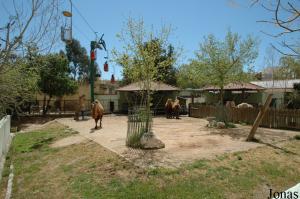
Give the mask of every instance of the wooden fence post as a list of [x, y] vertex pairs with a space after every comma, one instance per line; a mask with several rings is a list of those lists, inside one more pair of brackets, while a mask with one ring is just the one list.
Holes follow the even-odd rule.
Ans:
[[262, 108], [258, 114], [250, 132], [246, 140], [247, 141], [251, 141], [255, 140], [254, 136], [255, 136], [256, 131], [262, 120], [272, 100], [272, 95], [274, 94], [269, 94], [269, 95], [265, 103]]

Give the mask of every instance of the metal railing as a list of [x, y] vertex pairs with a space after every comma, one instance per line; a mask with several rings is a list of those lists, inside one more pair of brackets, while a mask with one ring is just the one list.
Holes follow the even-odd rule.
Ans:
[[126, 145], [130, 147], [136, 148], [140, 147], [140, 140], [144, 133], [149, 132], [151, 132], [152, 127], [152, 123], [153, 111], [149, 113], [147, 112], [145, 107], [136, 107], [128, 111], [128, 127], [127, 132]]

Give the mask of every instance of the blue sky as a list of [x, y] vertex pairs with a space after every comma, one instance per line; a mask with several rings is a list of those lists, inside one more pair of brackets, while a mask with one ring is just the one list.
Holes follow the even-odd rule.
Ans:
[[[105, 40], [109, 49], [115, 48], [120, 49], [121, 45], [115, 35], [120, 32], [127, 18], [130, 16], [134, 18], [143, 18], [145, 23], [148, 27], [152, 25], [158, 29], [164, 24], [171, 24], [174, 30], [169, 40], [176, 46], [182, 46], [184, 51], [178, 63], [183, 63], [194, 57], [195, 50], [199, 49], [199, 43], [203, 41], [203, 37], [211, 33], [220, 39], [223, 39], [229, 27], [234, 32], [238, 32], [243, 38], [249, 34], [260, 39], [259, 56], [254, 64], [257, 71], [265, 66], [265, 55], [267, 47], [274, 41], [274, 39], [260, 32], [262, 30], [269, 33], [273, 33], [277, 30], [268, 24], [255, 22], [264, 19], [268, 19], [272, 16], [259, 6], [250, 7], [250, 1], [246, 0], [155, 0], [111, 0], [107, 1], [91, 0], [82, 1], [78, 0], [73, 0], [74, 4], [80, 11], [95, 31], [105, 34]], [[89, 48], [89, 43], [88, 39], [93, 39], [94, 35], [75, 9], [73, 18], [74, 30], [74, 37], [78, 38], [85, 47]], [[110, 69], [115, 68], [115, 74], [119, 79], [121, 76], [121, 68], [110, 62]], [[98, 50], [98, 63], [102, 67], [104, 52]], [[111, 70], [107, 73], [103, 72], [103, 78], [109, 78], [113, 70]]]
[[[250, 7], [250, 0], [152, 0], [73, 0], [74, 5], [93, 28], [100, 35], [104, 33], [104, 38], [110, 51], [112, 48], [121, 49], [122, 45], [115, 36], [123, 29], [125, 21], [129, 16], [135, 18], [142, 18], [148, 27], [152, 25], [158, 29], [164, 24], [171, 25], [174, 30], [170, 38], [170, 42], [176, 46], [182, 46], [184, 51], [178, 63], [186, 63], [189, 59], [194, 58], [194, 54], [195, 50], [199, 49], [199, 43], [203, 41], [203, 37], [211, 33], [215, 35], [218, 39], [223, 39], [229, 27], [234, 32], [238, 32], [243, 38], [249, 34], [260, 39], [259, 52], [259, 56], [254, 64], [256, 70], [259, 70], [265, 66], [265, 56], [267, 47], [273, 42], [274, 44], [274, 39], [262, 33], [261, 30], [269, 33], [273, 33], [278, 29], [263, 23], [257, 23], [256, 20], [270, 19], [271, 15], [259, 6]], [[89, 46], [90, 40], [96, 39], [94, 33], [85, 22], [75, 8], [73, 8], [73, 37], [79, 40], [84, 47], [89, 51]], [[121, 68], [110, 62], [110, 72], [102, 72], [104, 78], [108, 80], [113, 72], [117, 78], [121, 78]], [[98, 50], [97, 55], [97, 61], [103, 71], [104, 57], [107, 53]], [[62, 4], [62, 9], [69, 9], [69, 1], [65, 0]]]

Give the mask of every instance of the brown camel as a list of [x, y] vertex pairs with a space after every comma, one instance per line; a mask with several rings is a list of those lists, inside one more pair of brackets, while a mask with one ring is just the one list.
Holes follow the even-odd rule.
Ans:
[[168, 119], [172, 118], [172, 114], [173, 110], [172, 111], [173, 103], [172, 99], [168, 99], [166, 102], [165, 106], [166, 118]]
[[178, 99], [177, 99], [173, 102], [172, 109], [173, 113], [177, 120], [178, 118], [179, 120], [179, 115], [181, 107]]
[[92, 102], [92, 116], [95, 121], [96, 127], [95, 125], [95, 129], [97, 129], [97, 125], [99, 119], [100, 121], [100, 128], [102, 128], [102, 118], [104, 113], [104, 109], [101, 103], [97, 100], [95, 100], [93, 104]]

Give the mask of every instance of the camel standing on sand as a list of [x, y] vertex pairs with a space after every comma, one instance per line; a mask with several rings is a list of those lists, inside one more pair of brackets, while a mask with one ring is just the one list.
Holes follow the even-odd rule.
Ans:
[[181, 107], [178, 99], [176, 99], [173, 103], [172, 99], [168, 99], [165, 105], [166, 117], [167, 119], [171, 118], [176, 117], [176, 119], [179, 119], [179, 115]]
[[166, 102], [165, 106], [166, 118], [168, 119], [172, 118], [172, 114], [173, 110], [172, 111], [173, 103], [172, 99], [168, 99]]
[[176, 99], [173, 104], [172, 107], [173, 113], [177, 120], [178, 118], [179, 120], [179, 115], [181, 107], [178, 99]]
[[81, 115], [83, 121], [84, 119], [84, 113], [86, 110], [86, 102], [85, 95], [81, 95], [79, 98], [78, 104], [76, 104], [76, 107], [74, 120], [78, 120], [77, 121], [79, 120], [79, 115]]
[[104, 109], [101, 103], [97, 100], [95, 100], [92, 104], [92, 116], [95, 121], [96, 127], [95, 125], [95, 129], [97, 129], [97, 125], [99, 119], [100, 121], [100, 128], [102, 128], [102, 118], [104, 113]]

